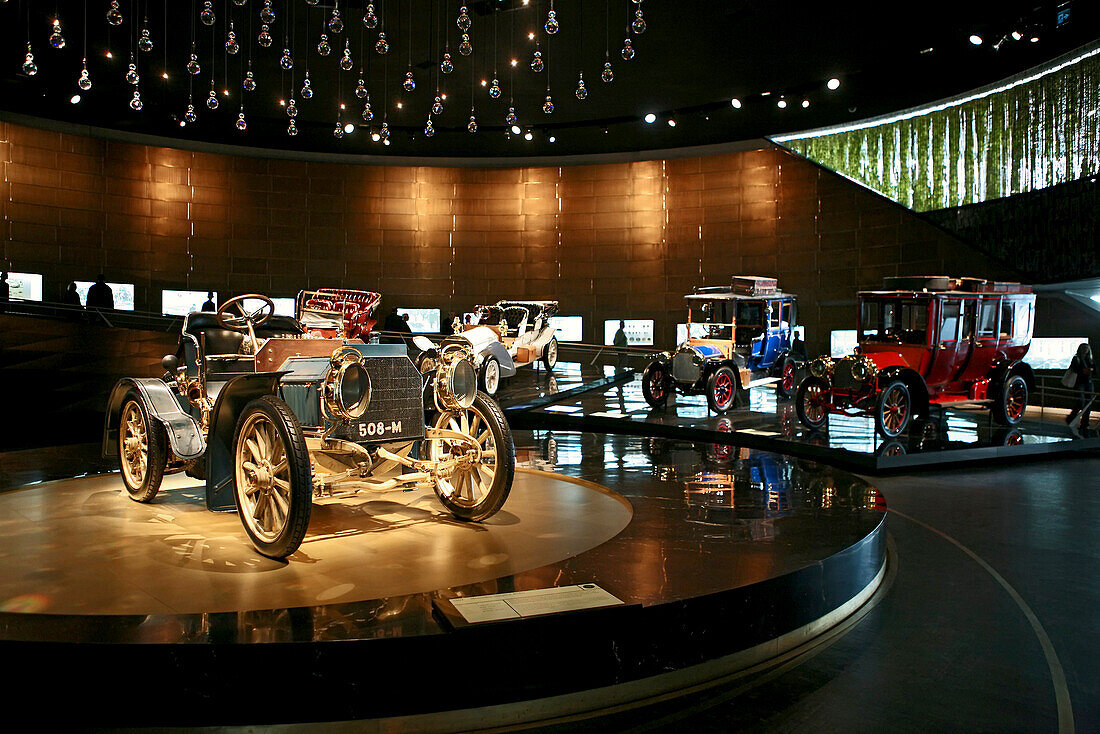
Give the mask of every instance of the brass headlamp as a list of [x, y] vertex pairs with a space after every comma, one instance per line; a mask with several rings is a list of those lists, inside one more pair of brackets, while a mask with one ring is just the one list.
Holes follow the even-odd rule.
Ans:
[[812, 375], [818, 378], [824, 378], [832, 373], [834, 368], [834, 362], [832, 358], [827, 356], [819, 356], [810, 362], [809, 369]]
[[329, 413], [341, 420], [348, 421], [359, 419], [366, 411], [372, 398], [372, 385], [370, 377], [362, 363], [360, 353], [353, 348], [341, 347], [334, 352], [330, 360], [331, 366], [321, 386], [322, 399]]
[[439, 357], [440, 361], [434, 381], [434, 396], [437, 408], [443, 411], [455, 411], [469, 408], [473, 403], [477, 393], [477, 375], [472, 363], [473, 351], [469, 344], [448, 344], [443, 346]]

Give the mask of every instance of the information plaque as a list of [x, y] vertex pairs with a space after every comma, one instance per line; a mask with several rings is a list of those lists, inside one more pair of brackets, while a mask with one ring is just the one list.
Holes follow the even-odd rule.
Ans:
[[625, 603], [593, 583], [567, 586], [470, 597], [453, 598], [448, 600], [457, 612], [469, 623], [491, 622], [619, 605]]

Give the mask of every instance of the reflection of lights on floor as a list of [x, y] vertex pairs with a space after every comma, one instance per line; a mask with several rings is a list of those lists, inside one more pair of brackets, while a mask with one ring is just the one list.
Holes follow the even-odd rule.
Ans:
[[35, 594], [31, 593], [12, 597], [0, 603], [0, 612], [13, 613], [36, 613], [44, 610], [50, 605], [50, 597], [42, 594]]

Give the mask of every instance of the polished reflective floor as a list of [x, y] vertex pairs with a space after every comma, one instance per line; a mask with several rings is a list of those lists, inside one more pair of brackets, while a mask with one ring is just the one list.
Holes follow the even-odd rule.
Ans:
[[739, 406], [723, 416], [710, 411], [704, 396], [675, 395], [664, 409], [651, 409], [642, 396], [640, 378], [626, 383], [604, 387], [533, 408], [517, 420], [524, 425], [681, 436], [741, 444], [815, 458], [827, 458], [837, 464], [864, 471], [889, 470], [1009, 456], [1035, 455], [1100, 447], [1100, 438], [1092, 433], [1085, 436], [1064, 424], [1064, 411], [1030, 407], [1022, 424], [1010, 429], [997, 426], [985, 409], [935, 408], [928, 420], [913, 422], [907, 431], [893, 440], [878, 436], [870, 417], [833, 415], [824, 429], [812, 432], [799, 422], [793, 401], [778, 398], [772, 386], [755, 387], [741, 393]]

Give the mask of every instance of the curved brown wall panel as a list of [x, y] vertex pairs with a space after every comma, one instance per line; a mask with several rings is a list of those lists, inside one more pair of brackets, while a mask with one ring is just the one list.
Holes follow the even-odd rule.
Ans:
[[733, 273], [777, 275], [784, 289], [798, 293], [812, 351], [827, 347], [829, 329], [853, 327], [855, 289], [880, 284], [883, 275], [925, 273], [1010, 276], [964, 244], [897, 205], [783, 150], [773, 148], [714, 156], [606, 164], [512, 168], [374, 166], [251, 158], [112, 142], [3, 123], [3, 259], [10, 270], [44, 273], [46, 299], [58, 299], [69, 280], [91, 280], [102, 270], [109, 280], [136, 283], [137, 309], [159, 311], [161, 288], [183, 288], [291, 296], [304, 287], [341, 286], [380, 290], [388, 306], [429, 307], [458, 311], [501, 298], [558, 298], [562, 314], [584, 316], [586, 341], [601, 340], [605, 318], [655, 318], [658, 344], [670, 345], [683, 314], [681, 296], [695, 285], [726, 283]]

